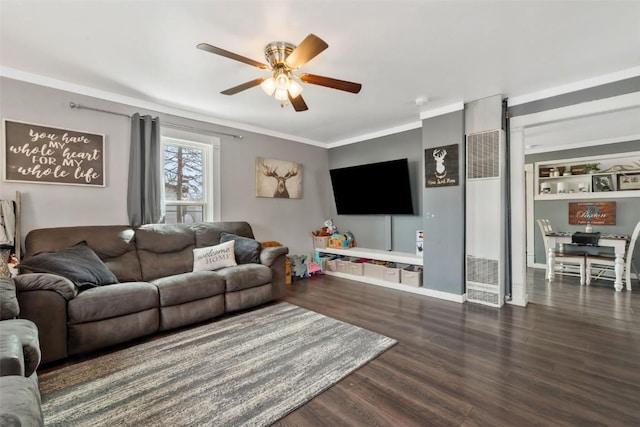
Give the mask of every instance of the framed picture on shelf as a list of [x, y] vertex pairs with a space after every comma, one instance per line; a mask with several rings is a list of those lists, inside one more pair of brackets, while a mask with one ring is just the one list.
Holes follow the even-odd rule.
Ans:
[[615, 185], [614, 174], [600, 174], [598, 175], [592, 175], [592, 184], [593, 192], [603, 192], [614, 191], [616, 190]]
[[621, 174], [618, 175], [618, 191], [631, 190], [640, 190], [640, 172], [637, 173]]

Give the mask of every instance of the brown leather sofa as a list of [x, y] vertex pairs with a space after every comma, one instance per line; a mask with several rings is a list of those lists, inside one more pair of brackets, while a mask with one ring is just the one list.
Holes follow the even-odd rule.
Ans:
[[[161, 224], [147, 225], [134, 229], [128, 226], [87, 226], [40, 229], [29, 232], [25, 241], [25, 264], [39, 254], [47, 254], [85, 242], [117, 279], [118, 283], [78, 290], [78, 284], [60, 275], [42, 272], [22, 274], [15, 278], [21, 312], [20, 317], [32, 320], [39, 328], [42, 362], [46, 363], [108, 347], [152, 334], [204, 321], [226, 313], [249, 308], [283, 297], [285, 293], [285, 260], [288, 249], [283, 246], [262, 248], [257, 254], [258, 262], [248, 262], [211, 271], [193, 271], [194, 260], [193, 249], [219, 245], [223, 233], [248, 239], [255, 238], [250, 225], [245, 222], [215, 222], [194, 224]], [[236, 244], [236, 258], [240, 255]]]

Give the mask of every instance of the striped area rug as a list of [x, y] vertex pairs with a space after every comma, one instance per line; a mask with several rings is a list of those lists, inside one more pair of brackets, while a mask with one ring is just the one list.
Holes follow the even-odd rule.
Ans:
[[45, 422], [47, 426], [190, 426], [263, 426], [271, 424], [308, 401], [395, 344], [395, 340], [287, 303], [275, 305], [183, 331], [45, 373], [39, 376]]

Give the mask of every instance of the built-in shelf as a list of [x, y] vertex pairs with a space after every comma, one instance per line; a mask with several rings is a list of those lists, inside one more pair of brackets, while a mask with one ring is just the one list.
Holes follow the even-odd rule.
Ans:
[[[636, 189], [634, 183], [640, 181], [640, 152], [629, 153], [567, 159], [542, 162], [535, 164], [535, 181], [536, 189], [535, 200], [577, 200], [607, 198], [627, 198], [640, 197], [640, 188]], [[589, 173], [585, 166], [593, 163], [598, 164], [599, 170], [594, 173]]]
[[323, 253], [355, 257], [366, 258], [384, 261], [397, 262], [422, 266], [423, 262], [422, 255], [417, 255], [409, 253], [370, 249], [356, 247], [348, 249], [322, 248], [323, 249], [316, 248], [316, 251]]
[[[385, 261], [423, 266], [423, 256], [409, 253], [380, 250], [355, 247], [348, 249], [322, 248], [316, 248], [315, 250], [320, 253], [339, 255]], [[325, 274], [346, 279], [353, 280], [368, 284], [402, 291], [441, 299], [456, 302], [462, 303], [466, 300], [465, 295], [459, 295], [438, 291], [423, 287], [410, 286], [405, 284], [386, 281], [371, 277], [338, 272], [334, 271], [325, 271]]]

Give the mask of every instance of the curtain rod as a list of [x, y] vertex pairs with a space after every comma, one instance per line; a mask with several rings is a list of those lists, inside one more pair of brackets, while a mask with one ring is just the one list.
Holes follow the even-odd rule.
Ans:
[[[243, 135], [237, 134], [233, 134], [209, 130], [191, 126], [167, 122], [162, 122], [160, 123], [172, 127], [180, 128], [188, 130], [192, 130], [220, 135], [229, 136], [241, 140], [243, 139]], [[126, 114], [112, 111], [91, 107], [84, 106], [74, 102], [70, 101], [68, 106], [72, 109], [83, 109], [100, 112], [108, 114], [116, 115], [129, 118], [133, 116]]]

